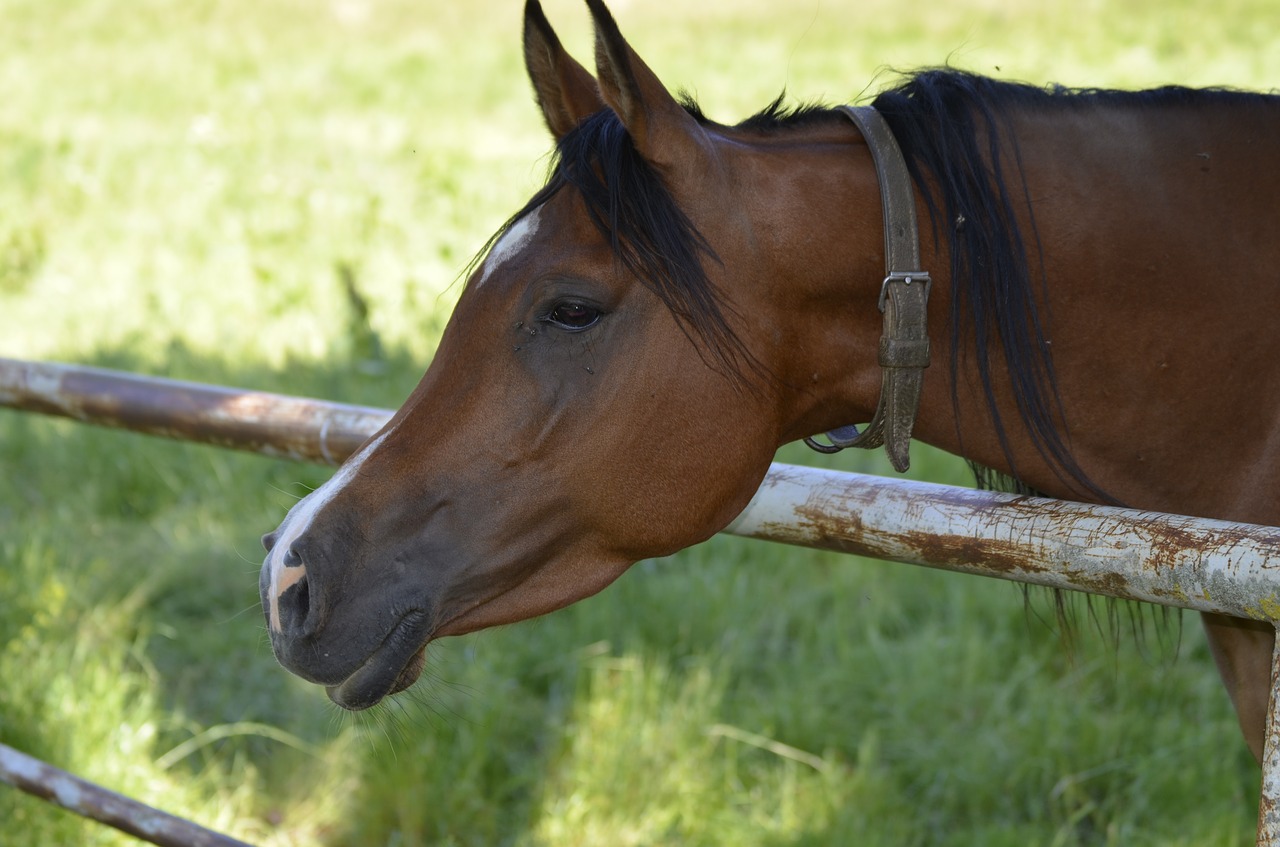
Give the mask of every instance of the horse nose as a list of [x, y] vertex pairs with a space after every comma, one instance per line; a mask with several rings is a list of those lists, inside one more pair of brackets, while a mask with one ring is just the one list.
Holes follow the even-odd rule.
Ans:
[[275, 632], [293, 636], [305, 634], [305, 627], [310, 611], [310, 593], [306, 567], [296, 548], [290, 546], [281, 557], [281, 566], [276, 574], [274, 584], [270, 588], [270, 598], [269, 623]]
[[266, 552], [270, 553], [275, 546], [279, 534], [279, 530], [274, 530], [261, 536], [261, 542]]

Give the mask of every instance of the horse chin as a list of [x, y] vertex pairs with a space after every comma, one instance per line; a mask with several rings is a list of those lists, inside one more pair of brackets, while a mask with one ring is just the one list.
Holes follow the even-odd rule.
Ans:
[[349, 711], [361, 711], [372, 707], [387, 697], [401, 692], [413, 685], [420, 677], [426, 665], [426, 645], [424, 644], [413, 653], [405, 664], [392, 675], [397, 665], [387, 663], [379, 653], [375, 653], [366, 663], [339, 685], [326, 687], [326, 693], [332, 702]]

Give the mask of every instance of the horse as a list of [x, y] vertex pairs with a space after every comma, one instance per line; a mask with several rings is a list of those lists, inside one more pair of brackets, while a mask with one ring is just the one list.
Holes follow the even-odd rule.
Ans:
[[[913, 436], [1047, 496], [1263, 524], [1280, 523], [1280, 249], [1280, 95], [1173, 87], [1137, 92], [1034, 87], [942, 68], [910, 74], [875, 97], [869, 110], [774, 104], [735, 126], [714, 123], [690, 99], [674, 97], [629, 44], [603, 0], [586, 0], [595, 27], [595, 76], [566, 52], [536, 0], [524, 11], [523, 58], [555, 150], [548, 181], [494, 236], [473, 265], [431, 364], [402, 407], [329, 481], [300, 501], [267, 536], [260, 590], [273, 650], [285, 669], [321, 686], [344, 709], [366, 709], [417, 681], [431, 641], [545, 614], [599, 592], [635, 562], [692, 546], [724, 528], [749, 502], [780, 445], [830, 431], [834, 446], [885, 444], [899, 467]], [[1208, 641], [1250, 750], [1261, 758], [1274, 635], [1271, 623], [1204, 615]], [[920, 217], [884, 219], [877, 133], [890, 136], [906, 173], [896, 195]], [[897, 274], [885, 261], [902, 237], [914, 243], [921, 267]], [[915, 331], [882, 335], [886, 315], [918, 312]]]

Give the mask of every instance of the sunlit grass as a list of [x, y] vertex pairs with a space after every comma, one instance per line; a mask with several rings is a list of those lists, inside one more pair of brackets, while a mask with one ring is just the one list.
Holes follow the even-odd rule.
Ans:
[[[370, 715], [345, 716], [271, 659], [257, 605], [258, 535], [329, 472], [0, 412], [0, 740], [172, 811], [263, 844], [1232, 845], [1250, 843], [1256, 780], [1194, 620], [1137, 641], [1099, 636], [1082, 610], [1074, 653], [1040, 619], [1054, 616], [1007, 585], [725, 538], [637, 568], [600, 596], [545, 619], [432, 646], [427, 680]], [[0, 355], [70, 360], [389, 406], [405, 397], [434, 348], [468, 258], [542, 180], [548, 143], [520, 68], [518, 1], [433, 5], [414, 2], [0, 0]], [[1039, 83], [1140, 86], [1173, 82], [1271, 88], [1280, 78], [1280, 32], [1270, 0], [1216, 3], [775, 2], [692, 3], [616, 3], [625, 32], [667, 82], [694, 92], [712, 117], [734, 121], [786, 90], [797, 100], [848, 101], [870, 95], [899, 69], [944, 63]], [[110, 832], [0, 787], [1, 843], [128, 844]], [[591, 57], [586, 12], [576, 0], [553, 0], [546, 9], [578, 56]], [[913, 473], [963, 485], [963, 467], [917, 445]], [[888, 472], [878, 456], [833, 459], [837, 467]], [[353, 309], [342, 273], [369, 307], [366, 319]], [[786, 461], [819, 461], [790, 447]]]

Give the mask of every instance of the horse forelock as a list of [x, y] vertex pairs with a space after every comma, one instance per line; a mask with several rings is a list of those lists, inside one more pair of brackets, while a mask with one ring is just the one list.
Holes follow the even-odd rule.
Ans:
[[609, 243], [615, 259], [660, 299], [709, 365], [744, 388], [753, 385], [751, 378], [763, 372], [760, 364], [729, 323], [734, 312], [707, 272], [707, 263], [720, 264], [718, 255], [676, 200], [660, 173], [640, 155], [623, 125], [613, 112], [606, 109], [587, 118], [557, 142], [546, 184], [494, 234], [467, 269], [472, 273], [510, 233], [562, 191], [571, 190], [581, 198], [592, 224]]

